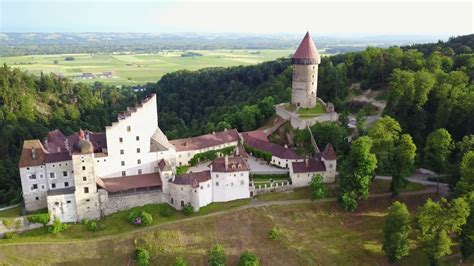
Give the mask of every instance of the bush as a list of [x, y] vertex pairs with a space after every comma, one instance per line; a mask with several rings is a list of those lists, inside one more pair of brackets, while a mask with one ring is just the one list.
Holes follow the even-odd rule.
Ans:
[[48, 212], [49, 213], [44, 213], [31, 215], [27, 217], [28, 221], [31, 223], [40, 223], [44, 225], [46, 225], [50, 220], [50, 213]]
[[98, 222], [91, 220], [93, 221], [85, 219], [84, 221], [83, 219], [83, 224], [86, 228], [89, 232], [90, 231], [94, 232], [98, 230], [97, 223]]
[[269, 237], [271, 240], [275, 240], [279, 238], [280, 236], [280, 232], [278, 228], [277, 227], [273, 227], [269, 232]]
[[174, 209], [172, 209], [172, 207], [168, 205], [165, 205], [160, 211], [160, 216], [165, 217], [170, 217], [174, 215]]
[[187, 264], [186, 260], [183, 258], [179, 256], [178, 255], [175, 259], [174, 264], [173, 262], [173, 266], [186, 266]]
[[59, 219], [56, 216], [53, 223], [53, 224], [48, 227], [48, 231], [53, 234], [56, 234], [61, 232], [67, 229], [69, 225], [61, 223]]
[[3, 239], [12, 239], [16, 237], [16, 234], [13, 232], [6, 232], [3, 237]]
[[150, 264], [150, 256], [148, 250], [138, 247], [135, 251], [135, 260], [136, 260], [138, 265], [142, 266], [146, 266]]
[[225, 265], [226, 259], [226, 258], [223, 247], [221, 245], [217, 244], [209, 251], [209, 255], [208, 264], [211, 266], [221, 266]]
[[326, 197], [327, 193], [327, 189], [326, 186], [323, 181], [323, 177], [319, 174], [315, 174], [317, 175], [314, 175], [310, 183], [311, 191], [311, 199], [314, 200]]
[[182, 211], [184, 215], [190, 215], [194, 212], [194, 208], [191, 204], [187, 204], [187, 205], [184, 206], [186, 207], [183, 207]]
[[212, 150], [196, 154], [193, 157], [190, 161], [190, 165], [193, 166], [197, 165], [199, 162], [204, 161], [211, 161], [215, 159], [220, 155], [230, 155], [235, 150], [235, 146], [229, 146], [231, 147], [227, 147], [220, 149], [216, 150]]
[[238, 265], [241, 266], [259, 266], [259, 260], [257, 256], [253, 253], [249, 251], [245, 251], [241, 256]]
[[129, 223], [130, 223], [137, 226], [147, 226], [152, 224], [153, 220], [153, 219], [152, 215], [144, 211], [139, 211], [133, 210], [135, 211], [130, 212], [129, 217]]

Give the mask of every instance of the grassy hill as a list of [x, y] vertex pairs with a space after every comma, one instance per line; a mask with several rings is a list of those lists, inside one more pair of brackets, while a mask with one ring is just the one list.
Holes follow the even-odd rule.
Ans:
[[[208, 50], [182, 51], [166, 51], [153, 54], [71, 54], [37, 55], [6, 57], [0, 57], [0, 63], [23, 69], [33, 74], [47, 73], [51, 72], [73, 78], [76, 81], [91, 83], [98, 81], [108, 84], [121, 85], [137, 85], [149, 82], [157, 82], [164, 74], [180, 70], [196, 70], [209, 67], [222, 67], [255, 64], [276, 59], [282, 57], [288, 57], [293, 51], [288, 49], [286, 50], [267, 50]], [[92, 73], [97, 74], [110, 71], [115, 72], [116, 78], [77, 79], [73, 77], [86, 73]], [[181, 56], [190, 54], [191, 52], [202, 56]], [[74, 57], [73, 61], [65, 61], [65, 57]]]

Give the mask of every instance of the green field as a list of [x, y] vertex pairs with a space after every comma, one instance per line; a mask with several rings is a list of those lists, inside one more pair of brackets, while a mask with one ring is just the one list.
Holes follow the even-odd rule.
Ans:
[[[220, 67], [255, 64], [276, 59], [282, 57], [287, 57], [294, 51], [290, 50], [195, 50], [193, 51], [165, 51], [154, 54], [76, 54], [36, 55], [9, 57], [0, 57], [0, 63], [22, 68], [33, 74], [48, 73], [52, 72], [73, 78], [84, 73], [92, 73], [97, 74], [109, 71], [114, 72], [117, 78], [78, 79], [73, 80], [88, 83], [99, 81], [110, 84], [122, 85], [133, 85], [142, 84], [148, 82], [155, 82], [161, 78], [164, 74], [184, 69], [191, 70], [195, 70], [208, 67]], [[202, 54], [202, 56], [186, 57], [180, 55], [186, 52], [192, 52]], [[65, 56], [72, 56], [76, 60], [70, 61], [65, 61]], [[57, 60], [57, 64], [53, 63]]]

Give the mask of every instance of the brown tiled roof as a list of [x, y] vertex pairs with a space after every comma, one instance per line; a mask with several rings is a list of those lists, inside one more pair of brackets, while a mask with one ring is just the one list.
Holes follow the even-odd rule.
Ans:
[[162, 159], [161, 159], [158, 164], [159, 169], [162, 171], [169, 171], [171, 170], [171, 166], [170, 165], [166, 160]]
[[[32, 166], [36, 166], [43, 165], [45, 162], [45, 157], [47, 152], [39, 140], [35, 139], [36, 140], [26, 140], [24, 141], [22, 151], [18, 165], [19, 168]], [[33, 149], [34, 151], [34, 157], [33, 154]]]
[[264, 151], [269, 152], [274, 156], [283, 159], [302, 159], [304, 158], [298, 155], [292, 150], [276, 144], [248, 137], [245, 143], [248, 145], [253, 148], [255, 148]]
[[72, 160], [72, 157], [68, 151], [64, 151], [66, 152], [47, 153], [45, 159], [45, 163], [61, 162], [64, 161]]
[[322, 157], [327, 160], [336, 160], [337, 158], [335, 151], [332, 145], [333, 144], [328, 143], [325, 148], [322, 154]]
[[69, 187], [65, 188], [62, 188], [58, 189], [48, 190], [47, 193], [48, 196], [57, 195], [71, 194], [75, 192], [75, 187]]
[[159, 173], [151, 173], [149, 174], [144, 174], [140, 175], [128, 176], [113, 178], [101, 178], [97, 177], [96, 184], [103, 188], [109, 192], [116, 192], [142, 188], [151, 187], [161, 186], [162, 184], [161, 179]]
[[216, 146], [227, 143], [239, 141], [239, 137], [238, 132], [235, 128], [230, 130], [223, 131], [221, 132], [213, 133], [195, 137], [182, 139], [171, 140], [170, 143], [175, 146], [177, 152], [181, 151], [197, 150], [206, 148]]
[[[99, 132], [85, 131], [86, 136], [88, 136], [90, 142], [93, 144], [94, 150], [95, 153], [103, 152], [103, 150], [107, 148], [107, 143], [106, 134], [103, 132]], [[67, 137], [69, 144], [71, 148], [76, 144], [79, 142], [79, 134], [76, 132], [71, 135]]]
[[173, 182], [172, 183], [180, 185], [190, 185], [194, 188], [199, 187], [199, 183], [207, 181], [211, 179], [210, 170], [204, 171], [191, 173], [187, 173], [182, 175], [176, 176]]
[[310, 159], [306, 162], [293, 162], [292, 165], [294, 174], [295, 173], [305, 173], [318, 172], [322, 172], [326, 171], [325, 164], [322, 162], [317, 160], [311, 159]]
[[296, 51], [295, 52], [292, 58], [295, 59], [316, 59], [320, 58], [320, 56], [314, 43], [309, 33], [310, 32], [307, 32]]
[[248, 153], [246, 152], [244, 147], [242, 147], [244, 146], [240, 144], [237, 146], [238, 150], [238, 155], [239, 155], [244, 158], [248, 158]]
[[232, 172], [249, 171], [250, 168], [245, 160], [239, 156], [231, 156], [233, 157], [228, 157], [228, 164], [226, 169], [225, 162], [225, 157], [216, 158], [210, 165], [212, 167], [212, 171], [215, 172]]
[[[45, 147], [50, 153], [63, 152], [68, 150], [66, 150], [66, 146], [65, 144], [66, 138], [62, 132], [60, 130], [56, 129], [57, 130], [50, 131], [47, 133], [45, 141]], [[47, 143], [46, 145], [46, 141], [47, 139]]]
[[242, 132], [241, 134], [244, 140], [245, 140], [250, 137], [255, 139], [259, 139], [264, 141], [268, 141], [268, 139], [266, 133], [262, 130], [254, 130], [256, 131]]

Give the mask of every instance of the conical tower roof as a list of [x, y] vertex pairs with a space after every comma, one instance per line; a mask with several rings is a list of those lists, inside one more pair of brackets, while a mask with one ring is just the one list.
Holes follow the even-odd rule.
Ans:
[[320, 56], [318, 51], [310, 35], [309, 31], [308, 31], [301, 42], [299, 46], [293, 55], [292, 59], [294, 63], [314, 63], [319, 64], [320, 62]]

